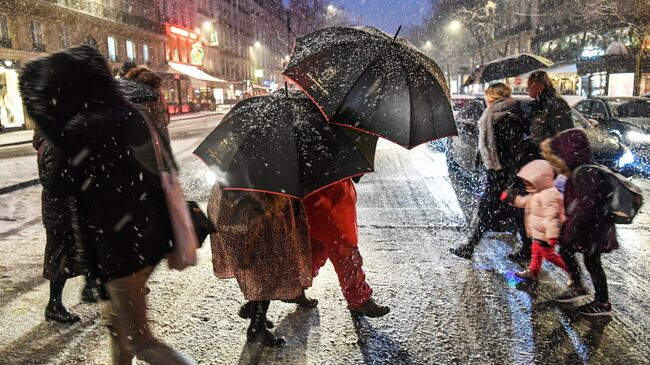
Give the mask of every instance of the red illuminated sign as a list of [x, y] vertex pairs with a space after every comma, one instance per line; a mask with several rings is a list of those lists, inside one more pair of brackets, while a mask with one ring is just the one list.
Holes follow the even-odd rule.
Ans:
[[180, 36], [191, 40], [196, 40], [200, 37], [195, 33], [183, 28], [176, 26], [168, 24], [167, 23], [166, 28], [167, 34]]

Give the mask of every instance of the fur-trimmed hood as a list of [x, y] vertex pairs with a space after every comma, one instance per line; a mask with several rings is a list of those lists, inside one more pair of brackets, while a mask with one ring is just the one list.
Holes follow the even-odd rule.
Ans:
[[519, 172], [517, 176], [527, 181], [534, 186], [537, 192], [540, 192], [553, 186], [555, 175], [554, 171], [551, 165], [547, 160], [534, 160], [525, 165]]
[[[30, 117], [34, 119], [48, 137], [55, 138], [64, 134], [67, 129], [78, 127], [75, 121], [83, 120], [83, 129], [91, 129], [87, 122], [102, 123], [105, 128], [116, 124], [113, 118], [95, 118], [115, 107], [128, 107], [122, 96], [117, 89], [116, 85], [104, 58], [97, 50], [89, 46], [79, 46], [66, 49], [41, 58], [28, 62], [23, 69], [19, 79], [20, 88], [26, 110]], [[91, 114], [94, 118], [76, 118], [84, 114]]]

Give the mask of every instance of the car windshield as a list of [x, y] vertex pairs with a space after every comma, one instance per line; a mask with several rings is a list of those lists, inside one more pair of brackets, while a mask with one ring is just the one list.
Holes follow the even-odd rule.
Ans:
[[609, 101], [608, 103], [611, 109], [614, 116], [621, 118], [643, 118], [650, 119], [650, 100], [626, 99], [620, 99], [622, 100]]
[[576, 128], [581, 128], [585, 129], [592, 128], [591, 124], [575, 109], [571, 107], [571, 115], [573, 123]]

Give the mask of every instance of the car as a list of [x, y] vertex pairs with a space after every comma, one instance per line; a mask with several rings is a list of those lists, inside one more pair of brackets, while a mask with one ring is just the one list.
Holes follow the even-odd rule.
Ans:
[[[455, 119], [461, 109], [468, 103], [476, 99], [478, 97], [473, 95], [457, 94], [451, 95], [451, 100], [452, 112]], [[447, 144], [447, 138], [442, 138], [437, 140], [430, 142], [429, 143], [430, 148], [436, 151], [441, 152], [445, 152]]]
[[[459, 136], [448, 138], [448, 144], [446, 150], [447, 165], [452, 186], [456, 192], [461, 209], [469, 220], [476, 207], [476, 203], [484, 188], [485, 170], [478, 151], [478, 121], [486, 106], [484, 98], [475, 98], [461, 109], [456, 118], [456, 124]], [[632, 152], [618, 140], [604, 131], [595, 127], [576, 110], [572, 109], [572, 117], [575, 127], [584, 129], [590, 141], [594, 152], [595, 161], [602, 164], [619, 170], [624, 171], [627, 165], [633, 161]], [[531, 99], [526, 97], [516, 97], [520, 101], [525, 114], [529, 111]]]
[[635, 161], [631, 165], [636, 171], [650, 173], [650, 99], [643, 97], [593, 97], [577, 103], [574, 107], [586, 117], [597, 122], [597, 127], [611, 135], [630, 148], [635, 157]]

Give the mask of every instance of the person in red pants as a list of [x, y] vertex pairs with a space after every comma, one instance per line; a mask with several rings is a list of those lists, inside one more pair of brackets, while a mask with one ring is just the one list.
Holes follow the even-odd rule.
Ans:
[[528, 270], [515, 273], [518, 277], [534, 281], [538, 280], [544, 258], [567, 272], [567, 268], [562, 258], [554, 249], [560, 235], [562, 225], [566, 219], [562, 194], [554, 182], [555, 173], [551, 164], [544, 160], [534, 160], [523, 167], [516, 176], [524, 182], [528, 195], [522, 196], [516, 196], [512, 191], [506, 190], [502, 194], [500, 199], [518, 208], [525, 209], [525, 227], [528, 235], [533, 238], [531, 261]]
[[362, 266], [363, 260], [357, 245], [358, 241], [358, 232], [356, 210], [357, 195], [352, 179], [345, 179], [316, 192], [306, 198], [304, 202], [306, 208], [312, 249], [312, 271], [313, 277], [317, 276], [319, 271], [329, 259], [332, 263], [337, 274], [343, 294], [348, 304], [348, 308], [354, 315], [372, 317], [380, 317], [385, 315], [390, 311], [389, 307], [377, 304], [372, 297], [372, 290], [366, 279]]

